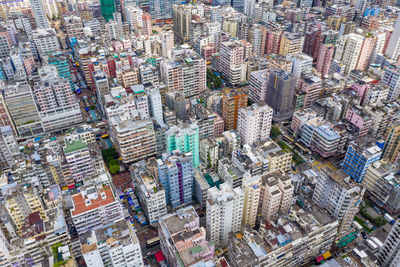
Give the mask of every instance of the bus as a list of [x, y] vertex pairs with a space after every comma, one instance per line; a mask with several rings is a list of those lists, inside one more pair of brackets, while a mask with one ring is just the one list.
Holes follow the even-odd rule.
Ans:
[[156, 246], [160, 244], [160, 240], [159, 236], [157, 236], [147, 241], [146, 244], [147, 248], [150, 248]]
[[366, 239], [368, 240], [365, 240], [367, 246], [370, 248], [372, 253], [374, 253], [378, 250], [378, 246], [372, 241], [370, 239]]
[[353, 223], [355, 227], [358, 231], [360, 231], [364, 228], [356, 221], [353, 221]]

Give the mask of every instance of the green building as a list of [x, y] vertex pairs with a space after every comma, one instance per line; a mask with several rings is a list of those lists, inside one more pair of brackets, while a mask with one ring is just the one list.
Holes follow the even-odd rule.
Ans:
[[115, 4], [114, 0], [100, 0], [101, 8], [101, 12], [103, 17], [108, 21], [111, 19], [113, 19], [113, 13], [116, 11]]
[[185, 123], [179, 126], [173, 126], [165, 133], [166, 139], [166, 148], [168, 153], [171, 154], [175, 150], [179, 149], [182, 152], [191, 152], [193, 159], [193, 167], [198, 167], [199, 163], [199, 129], [198, 125], [194, 123], [190, 124]]
[[70, 84], [72, 91], [74, 88], [73, 81], [70, 68], [66, 57], [65, 54], [58, 52], [48, 56], [48, 63], [56, 66], [58, 74], [61, 78], [65, 78]]

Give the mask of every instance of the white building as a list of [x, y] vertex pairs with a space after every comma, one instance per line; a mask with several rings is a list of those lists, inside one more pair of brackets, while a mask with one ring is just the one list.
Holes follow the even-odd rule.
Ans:
[[11, 167], [13, 162], [13, 156], [18, 154], [18, 145], [17, 143], [11, 127], [9, 126], [5, 126], [0, 128], [0, 162], [4, 162], [8, 164], [9, 167]]
[[392, 101], [397, 99], [400, 95], [400, 69], [398, 68], [387, 68], [384, 75], [381, 83], [389, 87], [389, 92], [386, 100], [388, 101]]
[[143, 14], [143, 10], [140, 7], [129, 4], [127, 4], [125, 8], [125, 13], [126, 19], [129, 25], [132, 29], [137, 28], [143, 28], [143, 22], [142, 18]]
[[78, 234], [82, 234], [97, 228], [102, 227], [119, 220], [123, 220], [124, 218], [122, 207], [120, 203], [116, 198], [110, 184], [107, 181], [102, 184], [90, 184], [80, 187], [80, 192], [71, 196], [73, 207], [70, 211], [72, 220], [77, 230]]
[[400, 264], [400, 237], [399, 239], [400, 231], [400, 222], [398, 219], [395, 224], [392, 228], [389, 234], [384, 242], [382, 247], [377, 258], [378, 258], [378, 262], [380, 266], [395, 267], [399, 266]]
[[364, 37], [355, 33], [351, 33], [340, 38], [336, 45], [336, 50], [335, 54], [334, 59], [342, 62], [345, 67], [344, 73], [349, 74], [352, 70], [356, 69], [357, 64], [360, 56], [362, 46], [364, 42]]
[[39, 28], [43, 28], [41, 29], [49, 28], [49, 23], [46, 16], [45, 10], [43, 6], [43, 1], [39, 0], [30, 0], [32, 10], [35, 20], [38, 29]]
[[206, 222], [207, 236], [209, 240], [220, 246], [226, 246], [228, 243], [229, 233], [233, 232], [234, 233], [240, 231], [242, 219], [243, 210], [244, 194], [242, 188], [237, 188], [233, 189], [228, 183], [222, 183], [219, 188], [215, 187], [208, 190], [208, 196], [206, 202]]
[[135, 266], [139, 267], [144, 266], [139, 242], [135, 233], [129, 221], [119, 220], [112, 223], [87, 233], [88, 234], [80, 236], [82, 254], [87, 267], [124, 266], [124, 267]]
[[163, 115], [162, 102], [161, 95], [159, 91], [158, 87], [150, 86], [145, 89], [147, 96], [149, 104], [150, 116], [156, 120], [159, 125], [164, 125]]
[[[167, 214], [166, 198], [165, 194], [165, 190], [161, 184], [156, 177], [152, 176], [148, 170], [152, 168], [151, 164], [147, 163], [143, 160], [131, 166], [131, 171], [134, 173], [138, 186], [141, 204], [150, 224], [156, 224], [159, 218]], [[155, 159], [153, 158], [148, 160], [151, 161]], [[155, 160], [152, 164], [156, 164]]]
[[161, 40], [162, 56], [165, 58], [171, 58], [171, 53], [174, 46], [174, 35], [172, 31], [162, 31], [161, 34]]
[[293, 57], [292, 62], [291, 74], [297, 79], [299, 79], [302, 74], [309, 74], [311, 71], [312, 70], [313, 58], [305, 54], [298, 54]]
[[267, 139], [269, 136], [272, 124], [273, 109], [269, 106], [262, 102], [254, 103], [252, 106], [240, 109], [238, 117], [238, 131], [241, 138], [243, 144], [252, 144], [257, 141]]
[[41, 29], [39, 28], [32, 32], [32, 34], [36, 49], [40, 54], [41, 56], [57, 52], [60, 52], [60, 46], [56, 33], [55, 29], [51, 28]]
[[247, 180], [244, 176], [242, 183], [242, 188], [244, 192], [244, 201], [243, 210], [242, 225], [244, 226], [249, 225], [254, 228], [256, 221], [257, 217], [261, 191], [261, 183], [262, 181], [260, 176], [256, 175], [257, 176], [248, 176]]
[[250, 76], [249, 87], [249, 98], [255, 103], [259, 101], [265, 101], [268, 88], [269, 72], [268, 70], [258, 70], [260, 71], [255, 71], [251, 72]]
[[338, 232], [340, 238], [345, 235], [350, 228], [354, 217], [357, 214], [359, 205], [363, 197], [365, 191], [360, 184], [353, 181], [348, 174], [341, 170], [334, 172], [326, 168], [319, 173], [321, 174], [318, 178], [312, 199], [315, 204], [327, 210], [329, 214], [336, 218], [340, 223], [339, 231]]
[[395, 61], [397, 61], [398, 58], [400, 54], [400, 18], [398, 18], [396, 23], [395, 23], [393, 32], [392, 33], [386, 50], [385, 53], [388, 57]]

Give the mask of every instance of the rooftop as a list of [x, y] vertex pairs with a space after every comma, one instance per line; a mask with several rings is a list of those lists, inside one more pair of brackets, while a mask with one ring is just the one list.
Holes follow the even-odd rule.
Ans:
[[87, 145], [82, 142], [82, 140], [78, 139], [79, 140], [70, 141], [66, 141], [64, 149], [64, 153], [70, 153], [87, 148]]

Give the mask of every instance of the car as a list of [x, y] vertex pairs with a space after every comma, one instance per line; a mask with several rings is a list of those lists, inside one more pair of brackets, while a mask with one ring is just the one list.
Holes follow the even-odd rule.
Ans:
[[367, 236], [365, 232], [361, 232], [362, 237], [365, 239], [367, 239]]

